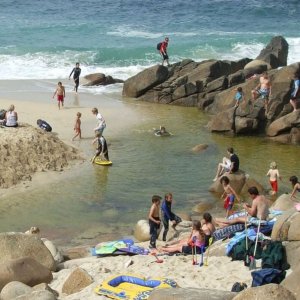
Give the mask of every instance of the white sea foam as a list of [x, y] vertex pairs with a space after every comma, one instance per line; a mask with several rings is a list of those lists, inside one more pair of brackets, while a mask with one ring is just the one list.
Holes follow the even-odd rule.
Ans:
[[[145, 54], [146, 59], [134, 61], [124, 61], [125, 66], [117, 66], [117, 62], [106, 64], [95, 64], [96, 57], [99, 53], [92, 51], [68, 51], [53, 53], [45, 53], [41, 52], [24, 54], [25, 55], [0, 54], [0, 80], [15, 79], [67, 79], [74, 65], [74, 61], [80, 61], [82, 70], [82, 76], [93, 73], [103, 73], [119, 79], [125, 80], [146, 68], [159, 62], [160, 59], [156, 52], [150, 52]], [[240, 43], [233, 44], [232, 49], [224, 50], [208, 44], [202, 45], [182, 54], [183, 56], [171, 52], [171, 62], [179, 61], [187, 57], [199, 61], [212, 58], [219, 59], [237, 60], [245, 57], [254, 58], [259, 54], [261, 50], [265, 45], [261, 43]], [[299, 56], [300, 37], [288, 38], [289, 47], [288, 64], [300, 61]], [[122, 85], [114, 85], [114, 86], [90, 88], [85, 90], [95, 94], [102, 93], [114, 93], [120, 91]], [[11, 53], [14, 53], [14, 46], [6, 46], [12, 49]]]
[[161, 38], [165, 36], [180, 37], [189, 37], [199, 35], [199, 33], [197, 32], [152, 32], [145, 30], [138, 29], [134, 29], [129, 26], [120, 26], [115, 29], [115, 30], [107, 32], [107, 35], [125, 37], [138, 38], [153, 39], [157, 39]]

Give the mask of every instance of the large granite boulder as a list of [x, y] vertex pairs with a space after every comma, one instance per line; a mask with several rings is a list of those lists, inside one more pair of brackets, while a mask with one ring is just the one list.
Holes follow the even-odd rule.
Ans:
[[27, 256], [31, 257], [44, 266], [50, 270], [54, 272], [56, 268], [56, 264], [50, 252], [38, 236], [20, 233], [0, 233], [0, 263], [12, 259], [16, 259], [21, 258]]
[[225, 291], [205, 289], [187, 288], [172, 288], [168, 289], [158, 289], [153, 291], [150, 295], [148, 299], [151, 300], [180, 300], [184, 299], [193, 300], [228, 300], [233, 299], [236, 295], [236, 293]]
[[248, 288], [238, 293], [239, 294], [232, 299], [235, 300], [252, 300], [256, 299], [271, 300], [284, 300], [282, 299], [296, 300], [294, 294], [284, 287], [280, 285], [274, 284], [269, 284], [267, 285], [260, 286], [258, 287], [254, 287]]
[[44, 244], [50, 252], [52, 255], [56, 263], [57, 264], [61, 263], [64, 259], [62, 252], [53, 244], [53, 242], [45, 238], [41, 238]]
[[274, 225], [273, 228], [271, 236], [272, 240], [287, 241], [300, 241], [300, 235], [299, 228], [300, 216], [299, 212], [294, 209], [290, 209], [281, 215], [277, 217], [277, 220]]
[[248, 195], [248, 189], [251, 187], [255, 186], [258, 190], [260, 194], [263, 194], [265, 190], [261, 183], [260, 183], [256, 180], [253, 178], [246, 175], [246, 180], [244, 185], [242, 189], [240, 194], [244, 195]]
[[31, 293], [22, 295], [17, 297], [16, 300], [57, 300], [57, 297], [53, 294], [50, 292], [46, 290], [42, 291], [32, 291]]
[[283, 194], [279, 196], [272, 205], [271, 208], [275, 210], [286, 211], [294, 208], [295, 202], [290, 199], [290, 194]]
[[247, 64], [244, 68], [244, 69], [255, 68], [262, 68], [262, 66], [266, 66], [267, 70], [273, 69], [272, 68], [269, 63], [266, 62], [262, 60], [261, 60], [256, 59], [252, 61]]
[[287, 261], [290, 266], [291, 269], [294, 270], [300, 265], [300, 241], [293, 241], [289, 242], [284, 242], [285, 249], [286, 251]]
[[286, 40], [281, 36], [277, 36], [272, 38], [270, 42], [260, 53], [257, 57], [258, 58], [255, 59], [264, 61], [268, 63], [274, 69], [282, 66], [286, 66], [287, 64], [288, 50], [289, 46]]
[[105, 74], [101, 73], [92, 73], [94, 74], [89, 74], [83, 77], [81, 81], [81, 82], [83, 86], [93, 86], [106, 85], [118, 83], [123, 83], [124, 81], [120, 79], [116, 79], [109, 75], [106, 76]]
[[36, 285], [40, 283], [50, 283], [53, 278], [51, 271], [37, 261], [30, 257], [25, 257], [17, 259], [7, 260], [4, 262], [0, 263], [0, 290], [8, 283], [12, 281], [18, 281], [30, 286]]
[[160, 65], [156, 65], [144, 70], [136, 75], [126, 80], [123, 87], [123, 96], [136, 98], [140, 96], [146, 92], [150, 89], [163, 82], [167, 79], [169, 75], [168, 68]]
[[222, 111], [212, 118], [210, 122], [208, 124], [208, 128], [213, 132], [229, 132], [233, 131], [234, 127], [233, 125], [234, 121], [234, 109], [233, 107], [230, 109], [228, 109], [224, 111]]
[[134, 236], [138, 241], [142, 242], [149, 241], [150, 239], [150, 229], [149, 222], [146, 220], [139, 220], [135, 226], [134, 231]]
[[80, 268], [76, 268], [76, 269], [72, 271], [72, 272], [64, 283], [62, 289], [63, 293], [68, 295], [76, 293], [93, 283], [93, 280], [89, 274], [84, 270]]
[[32, 289], [32, 288], [25, 284], [21, 282], [17, 281], [12, 281], [8, 283], [2, 288], [0, 295], [0, 299], [3, 300], [12, 300], [18, 297], [18, 296], [26, 294], [31, 293]]
[[300, 286], [299, 282], [300, 274], [300, 265], [298, 265], [293, 271], [293, 272], [284, 279], [281, 283], [281, 285], [293, 293], [296, 298], [296, 299], [300, 299]]
[[292, 112], [278, 119], [271, 123], [269, 127], [267, 129], [267, 135], [272, 137], [273, 136], [279, 135], [281, 133], [289, 132], [293, 126], [300, 124], [300, 110], [298, 111]]

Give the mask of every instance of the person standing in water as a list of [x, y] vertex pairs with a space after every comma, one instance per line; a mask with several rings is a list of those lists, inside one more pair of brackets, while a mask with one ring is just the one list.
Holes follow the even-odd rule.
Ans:
[[77, 94], [79, 83], [79, 79], [81, 72], [81, 68], [79, 66], [79, 62], [77, 62], [75, 67], [71, 72], [69, 76], [69, 81], [73, 73], [73, 79], [75, 84], [74, 89]]

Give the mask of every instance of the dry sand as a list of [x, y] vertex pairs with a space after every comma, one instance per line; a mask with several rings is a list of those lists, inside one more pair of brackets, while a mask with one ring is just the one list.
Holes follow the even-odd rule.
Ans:
[[[69, 300], [82, 299], [88, 300], [93, 299], [108, 299], [94, 293], [94, 288], [104, 280], [110, 278], [111, 276], [129, 273], [136, 275], [140, 275], [146, 278], [162, 277], [174, 279], [180, 287], [187, 288], [203, 288], [230, 291], [235, 282], [244, 282], [251, 287], [251, 274], [248, 268], [243, 265], [243, 262], [239, 261], [231, 262], [231, 258], [227, 257], [210, 257], [208, 261], [208, 266], [192, 265], [192, 256], [161, 256], [158, 258], [163, 259], [163, 263], [156, 263], [154, 257], [150, 255], [146, 256], [137, 255], [132, 257], [126, 256], [99, 258], [92, 257], [88, 258], [72, 260], [64, 263], [64, 269], [59, 272], [54, 274], [54, 279], [50, 285], [54, 289], [61, 293], [63, 284], [73, 269], [79, 267], [85, 270], [93, 278], [94, 283], [84, 289], [81, 292], [60, 298]], [[127, 269], [125, 266], [126, 262], [131, 259], [133, 263]], [[200, 257], [198, 256], [198, 263]]]

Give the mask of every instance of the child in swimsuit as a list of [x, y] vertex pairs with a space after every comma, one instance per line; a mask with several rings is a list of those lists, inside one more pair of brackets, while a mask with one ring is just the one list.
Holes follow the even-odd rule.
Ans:
[[235, 90], [237, 91], [234, 98], [236, 102], [235, 105], [236, 109], [242, 101], [243, 99], [244, 94], [242, 88], [243, 87], [239, 87]]
[[222, 178], [221, 176], [220, 182], [222, 185], [224, 189], [224, 191], [221, 197], [224, 201], [224, 207], [226, 211], [226, 218], [233, 213], [232, 212], [235, 198], [240, 202], [240, 200], [237, 194], [234, 189], [229, 185], [230, 181], [228, 177], [227, 176], [223, 176]]
[[54, 99], [55, 95], [57, 95], [58, 107], [60, 110], [60, 106], [64, 106], [65, 90], [65, 89], [61, 82], [58, 82], [58, 85], [54, 93], [53, 97]]
[[150, 209], [149, 216], [150, 236], [150, 243], [149, 248], [151, 249], [155, 249], [156, 247], [156, 239], [157, 241], [160, 225], [160, 221], [159, 212], [161, 197], [157, 195], [154, 195], [152, 198], [152, 205]]
[[278, 191], [278, 177], [281, 181], [282, 180], [281, 175], [280, 177], [279, 172], [277, 168], [276, 162], [271, 162], [269, 171], [267, 172], [266, 176], [269, 176], [270, 178], [270, 184], [272, 188], [272, 194], [275, 195]]
[[81, 119], [81, 114], [79, 111], [76, 116], [77, 116], [76, 118], [74, 127], [75, 135], [72, 139], [72, 142], [78, 135], [81, 140], [81, 122], [80, 117]]

